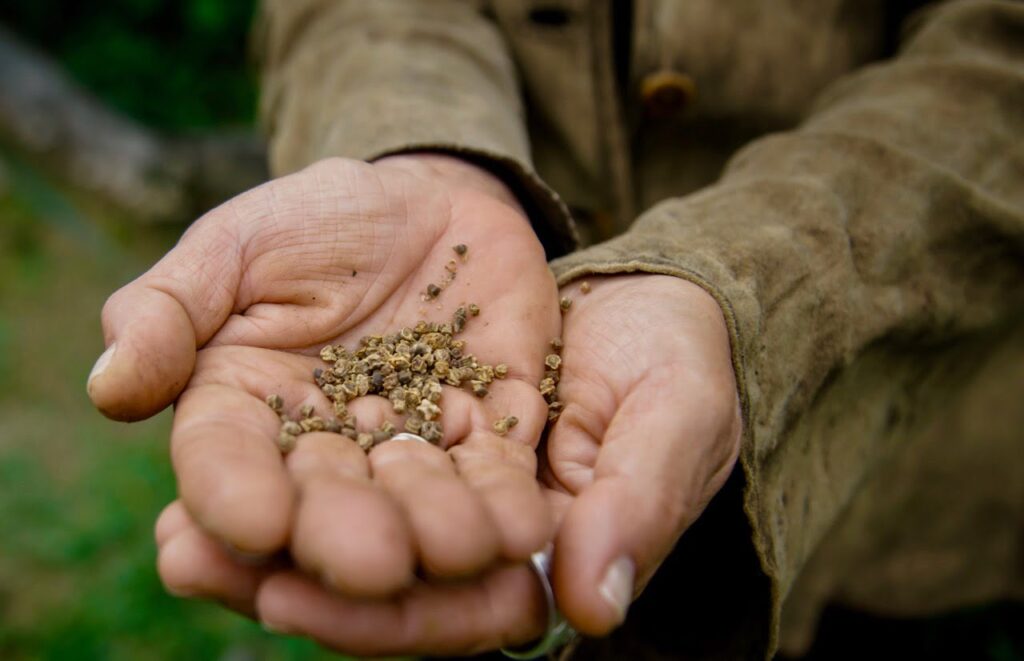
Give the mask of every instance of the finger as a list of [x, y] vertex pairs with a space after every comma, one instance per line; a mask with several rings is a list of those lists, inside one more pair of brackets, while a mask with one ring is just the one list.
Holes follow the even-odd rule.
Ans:
[[[643, 383], [627, 396], [607, 429], [593, 473], [593, 483], [580, 492], [566, 511], [556, 539], [553, 576], [556, 593], [564, 614], [582, 633], [602, 636], [621, 623], [638, 587], [643, 585], [726, 478], [737, 456], [739, 428], [728, 421], [738, 414], [723, 414], [718, 395], [707, 395], [680, 380], [674, 369], [651, 372]], [[580, 434], [569, 406], [551, 435], [552, 448], [561, 442], [560, 435]], [[687, 401], [684, 410], [677, 403]]]
[[158, 552], [157, 567], [160, 578], [169, 593], [182, 597], [215, 599], [238, 611], [250, 616], [255, 615], [254, 602], [256, 593], [261, 581], [271, 570], [247, 565], [234, 559], [220, 543], [210, 537], [193, 523], [188, 523], [167, 540]]
[[206, 342], [231, 312], [241, 274], [239, 240], [223, 217], [224, 211], [215, 210], [184, 235], [178, 245], [148, 272], [112, 295], [104, 305], [102, 319], [106, 349], [97, 361], [88, 379], [87, 389], [90, 397], [99, 410], [112, 419], [129, 421], [149, 417], [169, 405], [178, 395], [187, 382], [194, 366], [196, 347]]
[[500, 437], [492, 433], [474, 432], [462, 443], [451, 448], [449, 452], [456, 465], [460, 477], [482, 500], [498, 531], [502, 556], [510, 560], [525, 560], [549, 541], [553, 532], [553, 525], [548, 506], [536, 476], [536, 453], [532, 447], [514, 439]]
[[271, 576], [261, 585], [257, 598], [257, 610], [265, 626], [272, 630], [311, 637], [323, 644], [351, 655], [464, 655], [497, 648], [515, 646], [536, 638], [542, 630], [546, 615], [546, 605], [536, 578], [530, 569], [521, 565], [497, 569], [473, 583], [434, 585], [421, 583], [394, 599], [385, 601], [361, 601], [328, 592], [308, 578], [296, 573], [282, 573]]
[[335, 589], [350, 595], [366, 597], [388, 596], [410, 584], [414, 580], [415, 556], [413, 541], [405, 516], [397, 502], [370, 481], [369, 463], [364, 451], [349, 439], [335, 434], [315, 433], [301, 436], [288, 459], [288, 468], [300, 491], [290, 551], [297, 564]]
[[164, 508], [158, 518], [154, 528], [154, 535], [158, 548], [162, 546], [172, 537], [178, 532], [192, 523], [183, 504], [180, 500], [175, 500]]
[[479, 572], [495, 560], [499, 550], [498, 532], [482, 502], [469, 486], [457, 476], [451, 460], [440, 448], [424, 443], [392, 440], [375, 447], [369, 456], [375, 482], [383, 487], [402, 507], [409, 521], [421, 565], [428, 574], [441, 577], [467, 576]]
[[182, 501], [193, 519], [205, 530], [243, 554], [260, 555], [272, 553], [284, 547], [287, 543], [294, 500], [293, 488], [274, 440], [280, 425], [279, 417], [263, 402], [244, 392], [223, 385], [210, 384], [189, 388], [178, 401], [171, 437], [171, 453]]

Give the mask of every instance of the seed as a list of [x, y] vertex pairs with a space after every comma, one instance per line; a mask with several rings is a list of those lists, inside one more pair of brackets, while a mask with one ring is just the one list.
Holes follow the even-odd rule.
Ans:
[[591, 286], [588, 281], [583, 281], [580, 286], [580, 291], [584, 294], [588, 294], [591, 290]]
[[283, 401], [280, 395], [276, 394], [272, 394], [267, 397], [266, 400], [267, 405], [275, 412], [280, 412], [283, 407]]
[[564, 312], [570, 308], [572, 304], [572, 300], [568, 297], [562, 297], [559, 302], [560, 309]]
[[281, 430], [278, 435], [276, 441], [277, 446], [282, 452], [287, 453], [294, 449], [297, 443], [297, 436], [292, 434], [287, 433], [283, 430]]
[[518, 418], [510, 415], [499, 419], [493, 423], [493, 430], [499, 435], [503, 436], [518, 423]]
[[458, 244], [452, 247], [455, 253], [464, 259], [468, 252], [468, 247], [464, 244]]
[[445, 268], [448, 272], [454, 275], [457, 270], [457, 264], [456, 260], [452, 259], [446, 263]]
[[437, 419], [441, 413], [441, 409], [434, 403], [427, 399], [423, 399], [415, 409], [420, 412], [425, 420], [430, 421]]
[[508, 372], [508, 368], [506, 364], [500, 363], [494, 367], [494, 376], [499, 379], [503, 379], [507, 376]]
[[301, 425], [299, 423], [292, 421], [284, 422], [281, 428], [281, 432], [291, 435], [296, 436], [303, 432]]
[[545, 365], [551, 369], [556, 370], [560, 368], [561, 362], [561, 358], [556, 354], [548, 354], [545, 359]]
[[379, 429], [372, 432], [373, 445], [376, 445], [385, 441], [389, 440], [393, 434], [388, 432], [381, 429]]
[[436, 298], [441, 292], [440, 287], [435, 284], [431, 283], [427, 285], [426, 292], [426, 300], [432, 300]]
[[485, 397], [489, 392], [488, 388], [484, 384], [482, 381], [476, 380], [472, 380], [471, 383], [472, 390], [474, 395], [480, 398]]
[[324, 430], [331, 433], [341, 433], [342, 428], [340, 422], [336, 419], [330, 419], [325, 422]]
[[304, 404], [300, 409], [300, 415], [304, 418], [310, 418], [314, 413], [314, 406], [310, 404]]
[[356, 442], [361, 449], [368, 452], [373, 446], [374, 442], [373, 435], [370, 433], [362, 432], [357, 434]]
[[327, 345], [321, 349], [320, 354], [321, 359], [327, 362], [334, 362], [338, 360], [338, 357], [331, 345]]
[[561, 338], [555, 337], [557, 338], [552, 339], [550, 343], [551, 347], [557, 352], [560, 352], [564, 346], [563, 342]]
[[439, 423], [431, 421], [427, 421], [423, 423], [419, 435], [429, 442], [436, 444], [443, 438], [443, 430]]

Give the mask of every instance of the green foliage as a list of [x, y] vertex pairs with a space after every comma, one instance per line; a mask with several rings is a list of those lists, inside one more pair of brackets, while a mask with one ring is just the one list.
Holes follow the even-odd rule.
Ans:
[[76, 2], [68, 0], [37, 0], [0, 4], [0, 19], [29, 41], [48, 52], [66, 67], [70, 74], [105, 101], [145, 123], [170, 130], [252, 122], [255, 103], [254, 75], [247, 68], [248, 37], [254, 8], [253, 0], [110, 0], [100, 3]]
[[269, 635], [257, 625], [216, 605], [178, 599], [165, 593], [156, 572], [152, 525], [161, 510], [177, 493], [166, 451], [170, 414], [131, 426], [111, 423], [94, 411], [85, 396], [84, 385], [91, 363], [102, 348], [98, 314], [105, 296], [153, 262], [176, 238], [148, 228], [105, 229], [80, 213], [56, 190], [0, 157], [0, 296], [0, 522], [0, 659], [106, 660], [243, 658], [269, 661], [335, 658], [308, 641]]

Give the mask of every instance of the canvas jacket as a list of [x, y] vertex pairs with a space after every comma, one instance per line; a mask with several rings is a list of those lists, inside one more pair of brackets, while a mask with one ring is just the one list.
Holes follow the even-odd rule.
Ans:
[[561, 284], [593, 274], [643, 272], [675, 275], [703, 286], [721, 305], [729, 328], [745, 423], [741, 468], [648, 587], [675, 596], [678, 610], [650, 611], [650, 621], [685, 622], [683, 650], [699, 658], [751, 658], [807, 648], [822, 606], [835, 601], [896, 615], [918, 615], [999, 598], [1024, 598], [1024, 283], [1024, 4], [984, 0], [936, 3], [872, 0], [430, 0], [265, 0], [257, 38], [263, 66], [262, 114], [270, 137], [272, 170], [279, 175], [332, 155], [370, 160], [392, 153], [431, 150], [458, 154], [499, 174], [523, 200]]

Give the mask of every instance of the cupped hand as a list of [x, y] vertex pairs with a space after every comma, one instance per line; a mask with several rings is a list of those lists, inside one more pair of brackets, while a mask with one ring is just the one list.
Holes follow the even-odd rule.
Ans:
[[621, 623], [631, 602], [688, 527], [724, 483], [739, 454], [741, 418], [726, 326], [719, 305], [701, 288], [675, 277], [643, 274], [605, 277], [589, 280], [590, 293], [583, 294], [577, 284], [562, 291], [574, 301], [563, 321], [564, 352], [559, 393], [566, 406], [548, 438], [541, 479], [553, 489], [552, 502], [559, 519], [553, 567], [554, 588], [561, 610], [579, 631], [602, 636]]
[[[560, 394], [566, 408], [550, 433], [542, 461], [549, 505], [561, 520], [555, 548], [554, 582], [561, 610], [579, 630], [601, 636], [620, 623], [636, 591], [647, 581], [679, 537], [723, 483], [737, 456], [741, 423], [725, 325], [718, 305], [700, 288], [672, 277], [643, 275], [590, 279], [591, 293], [581, 294], [577, 285], [563, 290], [574, 302], [564, 320], [565, 344]], [[167, 584], [195, 595], [217, 598], [241, 612], [257, 613], [269, 628], [309, 637], [340, 651], [358, 654], [460, 654], [522, 643], [539, 634], [546, 608], [534, 575], [524, 566], [497, 566], [468, 582], [422, 582], [385, 600], [363, 600], [327, 589], [309, 577], [279, 566], [255, 567], [228, 553], [193, 521], [179, 501], [166, 509], [157, 527], [161, 571]]]
[[[371, 164], [339, 159], [328, 160], [245, 193], [199, 219], [159, 264], [109, 298], [102, 315], [107, 348], [90, 377], [88, 391], [98, 408], [113, 419], [142, 419], [177, 401], [171, 443], [183, 512], [206, 538], [246, 556], [267, 556], [287, 546], [297, 566], [339, 592], [360, 597], [389, 595], [411, 584], [418, 572], [443, 578], [474, 575], [502, 560], [522, 560], [549, 540], [553, 527], [536, 475], [535, 447], [546, 419], [545, 404], [536, 389], [548, 343], [560, 331], [556, 288], [533, 230], [510, 194], [498, 180], [468, 164], [442, 156], [396, 156]], [[445, 433], [440, 448], [407, 442], [382, 443], [367, 456], [345, 437], [324, 433], [305, 434], [285, 460], [274, 443], [280, 421], [263, 400], [279, 393], [292, 416], [306, 403], [328, 416], [331, 404], [312, 381], [319, 348], [329, 343], [353, 347], [361, 336], [395, 331], [419, 320], [448, 321], [456, 307], [472, 302], [483, 309], [462, 334], [467, 350], [487, 364], [507, 363], [510, 377], [493, 383], [485, 399], [447, 386], [442, 397]], [[380, 397], [364, 397], [349, 404], [361, 428], [373, 428], [390, 414], [390, 404]], [[442, 282], [455, 244], [468, 245], [467, 260], [456, 262], [456, 277], [434, 301], [422, 299], [429, 284]], [[521, 421], [505, 438], [492, 433], [493, 420], [513, 414]]]

